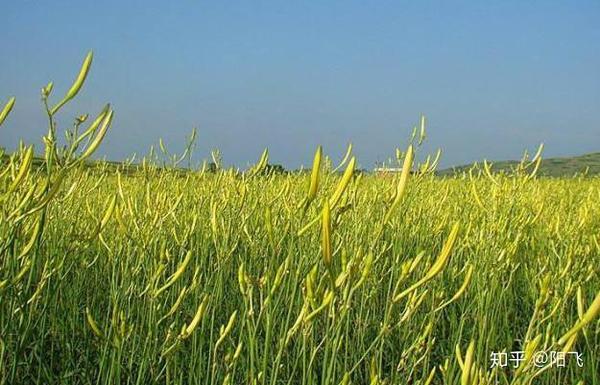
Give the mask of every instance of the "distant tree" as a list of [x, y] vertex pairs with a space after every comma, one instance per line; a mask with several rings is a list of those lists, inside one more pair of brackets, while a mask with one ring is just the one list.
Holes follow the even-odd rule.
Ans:
[[286, 169], [283, 166], [279, 164], [267, 164], [262, 172], [262, 174], [270, 175], [271, 174], [283, 174], [287, 173]]
[[209, 162], [206, 164], [206, 168], [205, 171], [209, 173], [216, 173], [217, 171], [217, 164], [214, 162]]

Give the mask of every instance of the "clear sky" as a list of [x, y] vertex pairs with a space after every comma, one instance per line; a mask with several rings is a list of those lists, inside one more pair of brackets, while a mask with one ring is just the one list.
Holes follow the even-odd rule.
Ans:
[[47, 131], [39, 97], [40, 88], [53, 79], [55, 102], [68, 89], [87, 50], [93, 49], [95, 57], [89, 79], [77, 102], [62, 112], [67, 124], [77, 113], [98, 112], [106, 101], [114, 104], [116, 121], [99, 153], [115, 160], [135, 153], [143, 154], [162, 137], [169, 148], [180, 151], [192, 127], [198, 127], [197, 158], [209, 156], [210, 148], [220, 147], [225, 162], [243, 167], [256, 161], [265, 146], [270, 150], [271, 162], [291, 167], [310, 164], [315, 147], [320, 143], [333, 159], [340, 159], [348, 142], [353, 142], [360, 166], [368, 168], [394, 154], [395, 147], [405, 147], [412, 127], [423, 112], [429, 119], [427, 151], [443, 148], [443, 166], [483, 159], [514, 159], [545, 141], [547, 157], [600, 151], [600, 1], [259, 1], [106, 1], [16, 0], [2, 2], [0, 17], [0, 99], [3, 103], [12, 95], [18, 97], [14, 112], [0, 131], [0, 145], [13, 149], [20, 138], [41, 148], [41, 136]]

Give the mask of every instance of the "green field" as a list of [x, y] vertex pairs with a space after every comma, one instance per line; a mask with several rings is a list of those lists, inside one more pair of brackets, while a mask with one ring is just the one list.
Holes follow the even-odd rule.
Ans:
[[[356, 159], [350, 154], [335, 173], [319, 147], [310, 173], [269, 173], [267, 151], [256, 165], [244, 172], [218, 168], [182, 172], [146, 161], [125, 173], [117, 166], [85, 167], [111, 125], [112, 111], [108, 106], [96, 117], [83, 119], [64, 148], [56, 144], [55, 116], [78, 92], [87, 72], [86, 66], [63, 102], [49, 103], [51, 87], [44, 88], [49, 124], [43, 163], [33, 168], [33, 148], [24, 146], [3, 161], [0, 170], [0, 384], [516, 384], [600, 384], [600, 203], [599, 177], [539, 178], [540, 156], [522, 162], [509, 174], [495, 174], [485, 167], [444, 179], [435, 175], [435, 163], [416, 165], [412, 153], [421, 149], [416, 141], [400, 156], [404, 173], [385, 177], [355, 173]], [[492, 367], [492, 353], [523, 351], [519, 367]], [[569, 353], [563, 368], [559, 367], [558, 352]], [[0, 125], [12, 108], [11, 103], [0, 113]]]
[[[580, 174], [592, 176], [600, 175], [600, 153], [591, 153], [578, 156], [557, 158], [548, 158], [542, 160], [538, 173], [539, 176], [560, 177], [570, 177]], [[518, 166], [519, 161], [500, 161], [493, 162], [491, 167], [494, 173], [499, 173], [503, 172], [511, 173], [514, 168]], [[438, 175], [446, 175], [459, 174], [463, 172], [468, 172], [469, 169], [475, 166], [474, 164], [470, 164], [439, 170]]]

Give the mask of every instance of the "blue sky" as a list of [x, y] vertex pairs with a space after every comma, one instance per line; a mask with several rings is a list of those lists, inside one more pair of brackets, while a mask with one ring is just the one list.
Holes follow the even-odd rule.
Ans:
[[76, 114], [99, 111], [105, 102], [112, 102], [116, 113], [113, 127], [99, 153], [116, 160], [135, 153], [143, 154], [162, 137], [169, 148], [180, 151], [192, 127], [198, 127], [197, 159], [209, 156], [211, 148], [220, 148], [226, 163], [243, 167], [257, 160], [264, 147], [269, 147], [272, 162], [292, 167], [310, 164], [315, 147], [320, 143], [333, 159], [341, 158], [348, 142], [353, 142], [360, 165], [367, 168], [393, 155], [395, 147], [405, 147], [411, 130], [422, 112], [429, 118], [426, 152], [441, 147], [445, 166], [477, 160], [518, 158], [526, 148], [533, 152], [541, 141], [546, 144], [546, 156], [565, 156], [600, 150], [600, 1], [412, 1], [214, 1], [69, 1], [17, 0], [3, 3], [0, 18], [1, 53], [0, 66], [0, 101], [16, 95], [18, 101], [9, 120], [0, 129], [0, 145], [12, 148], [22, 139], [41, 148], [41, 137], [46, 131], [38, 90], [50, 80], [55, 81], [54, 100], [58, 100], [70, 85], [86, 52], [92, 48], [96, 56], [87, 84], [75, 103], [63, 110], [61, 122], [68, 124]]

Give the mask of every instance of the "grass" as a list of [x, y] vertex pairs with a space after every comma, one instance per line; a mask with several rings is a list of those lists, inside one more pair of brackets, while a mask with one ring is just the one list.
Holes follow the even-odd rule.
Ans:
[[[598, 257], [600, 250], [600, 178], [537, 178], [534, 161], [523, 161], [513, 174], [495, 175], [485, 168], [455, 177], [437, 178], [432, 167], [413, 164], [413, 151], [419, 151], [418, 143], [410, 146], [401, 159], [405, 173], [387, 178], [354, 173], [355, 157], [347, 156], [340, 173], [334, 172], [318, 148], [311, 173], [267, 173], [268, 153], [264, 152], [256, 166], [243, 173], [230, 170], [180, 172], [143, 160], [137, 172], [125, 174], [110, 166], [93, 169], [84, 166], [110, 125], [111, 108], [102, 109], [91, 129], [73, 133], [65, 150], [57, 147], [54, 120], [63, 99], [52, 107], [45, 92], [49, 126], [43, 167], [32, 167], [33, 151], [25, 146], [1, 164], [0, 181], [0, 384], [494, 384], [599, 384], [600, 284]], [[548, 362], [535, 367], [532, 353], [562, 351], [581, 352], [582, 368], [571, 357], [563, 369]], [[521, 367], [490, 368], [491, 352], [526, 351]]]

